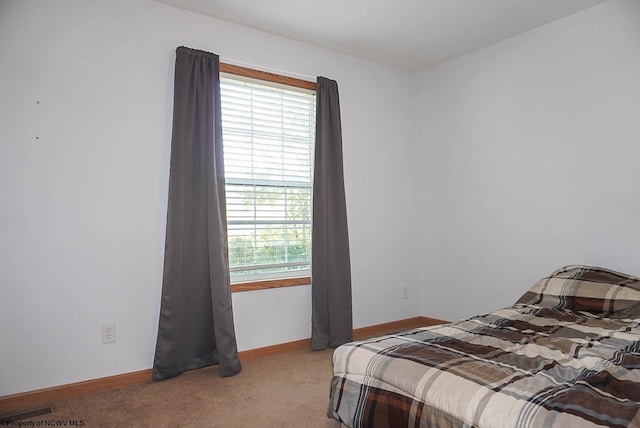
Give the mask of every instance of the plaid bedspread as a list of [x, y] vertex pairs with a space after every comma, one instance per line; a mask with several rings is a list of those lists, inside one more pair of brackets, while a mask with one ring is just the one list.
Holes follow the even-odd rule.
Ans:
[[416, 329], [397, 334], [343, 345], [335, 350], [329, 415], [350, 427], [451, 427], [516, 428], [539, 427], [640, 427], [640, 279], [599, 268], [571, 266], [559, 270], [536, 284], [513, 306], [454, 323]]

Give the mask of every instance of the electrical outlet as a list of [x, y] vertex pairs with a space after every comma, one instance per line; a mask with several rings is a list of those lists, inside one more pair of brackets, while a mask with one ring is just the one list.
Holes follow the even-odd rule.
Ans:
[[116, 341], [116, 325], [115, 323], [112, 323], [108, 324], [103, 324], [102, 327], [102, 343], [104, 344], [111, 343], [115, 343]]
[[409, 287], [405, 285], [403, 286], [402, 287], [402, 299], [407, 299], [409, 296]]

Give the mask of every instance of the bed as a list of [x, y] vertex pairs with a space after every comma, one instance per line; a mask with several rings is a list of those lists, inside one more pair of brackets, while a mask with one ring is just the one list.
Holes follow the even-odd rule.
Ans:
[[491, 428], [566, 427], [640, 427], [640, 279], [604, 268], [572, 265], [561, 268], [536, 283], [513, 306], [452, 323], [414, 329], [397, 334], [349, 343], [336, 348], [333, 358], [333, 374], [328, 415], [349, 427], [468, 427]]

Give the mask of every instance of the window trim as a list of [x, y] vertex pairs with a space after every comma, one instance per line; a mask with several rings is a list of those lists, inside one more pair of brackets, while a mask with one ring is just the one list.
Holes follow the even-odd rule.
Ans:
[[264, 280], [231, 284], [231, 293], [250, 291], [278, 288], [297, 286], [310, 285], [311, 283], [311, 276], [305, 276], [303, 277], [284, 278], [269, 280]]
[[[231, 64], [220, 62], [219, 72], [234, 75], [266, 81], [291, 86], [316, 92], [316, 82], [309, 81], [301, 79]], [[311, 285], [311, 276], [283, 278], [243, 282], [231, 284], [231, 293], [297, 286]]]
[[316, 82], [309, 81], [297, 78], [277, 74], [236, 65], [220, 62], [220, 73], [226, 73], [276, 83], [292, 86], [309, 90], [316, 92]]

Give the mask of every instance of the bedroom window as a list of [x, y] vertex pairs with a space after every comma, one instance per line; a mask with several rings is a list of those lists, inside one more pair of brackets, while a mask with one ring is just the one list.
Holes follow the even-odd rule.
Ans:
[[234, 66], [221, 64], [221, 86], [222, 126], [224, 149], [229, 255], [232, 291], [310, 284], [313, 157], [315, 133], [315, 83], [302, 81], [306, 87], [291, 86], [288, 82], [297, 80]]

